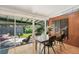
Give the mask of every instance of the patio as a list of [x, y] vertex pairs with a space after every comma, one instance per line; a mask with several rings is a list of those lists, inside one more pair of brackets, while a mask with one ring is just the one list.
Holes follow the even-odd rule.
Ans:
[[[20, 6], [14, 5], [16, 6], [0, 6], [0, 11], [3, 13], [0, 13], [0, 54], [8, 54], [6, 53], [11, 54], [44, 54], [46, 52], [47, 55], [48, 53], [47, 51], [50, 50], [49, 53], [51, 54], [55, 54], [52, 50], [48, 47], [49, 48], [45, 50], [42, 52], [38, 50], [41, 50], [44, 45], [44, 50], [45, 48], [45, 44], [44, 42], [41, 46], [41, 49], [39, 45], [40, 45], [37, 41], [38, 39], [41, 42], [47, 40], [48, 40], [48, 45], [52, 47], [52, 44], [56, 42], [60, 43], [64, 43], [62, 45], [64, 44], [65, 45], [65, 49], [63, 46], [57, 45], [57, 43], [53, 45], [54, 48], [56, 52], [56, 54], [74, 54], [76, 53], [77, 55], [79, 52], [79, 47], [76, 47], [75, 45], [74, 47], [74, 43], [76, 45], [74, 42], [74, 41], [77, 42], [77, 45], [79, 46], [78, 44], [78, 37], [77, 32], [75, 33], [76, 35], [77, 38], [73, 38], [72, 39], [73, 39], [73, 43], [71, 41], [72, 45], [67, 44], [67, 42], [65, 42], [65, 40], [66, 38], [66, 41], [71, 40], [71, 39], [72, 36], [74, 37], [72, 33], [69, 31], [72, 31], [73, 33], [73, 26], [70, 25], [69, 22], [73, 25], [72, 22], [74, 23], [74, 22], [73, 20], [77, 17], [71, 17], [73, 12], [74, 14], [74, 15], [78, 16], [79, 14], [77, 12], [78, 12], [77, 8], [79, 7], [77, 6]], [[50, 29], [52, 36], [57, 37], [53, 39], [55, 41], [52, 41], [51, 45], [49, 45], [51, 43], [49, 43], [50, 35], [49, 34], [51, 33], [47, 34], [49, 31]], [[76, 30], [78, 30], [77, 26], [75, 26]], [[72, 21], [71, 23], [69, 19], [72, 19]], [[79, 23], [77, 22], [75, 22], [78, 25]], [[76, 11], [77, 14], [75, 14]], [[74, 28], [74, 32], [75, 32], [75, 30]], [[61, 34], [65, 33], [64, 34], [64, 35]], [[57, 40], [58, 38], [59, 40], [59, 41]], [[25, 7], [27, 8], [22, 8]], [[71, 37], [71, 33], [72, 35]], [[63, 35], [63, 39], [62, 37]], [[76, 39], [77, 41], [75, 41]], [[36, 44], [38, 43], [38, 45]], [[57, 8], [54, 8], [55, 7]], [[68, 18], [69, 17], [71, 18]]]
[[[34, 51], [34, 46], [32, 44], [28, 44], [26, 45], [25, 45], [13, 48], [9, 49], [8, 53], [10, 54], [39, 54], [39, 51], [36, 53], [36, 51]], [[77, 47], [66, 44], [65, 43], [65, 48], [63, 48], [63, 46], [61, 51], [58, 45], [57, 48], [55, 45], [55, 49], [57, 53], [58, 54], [79, 54], [79, 48]], [[50, 50], [50, 54], [54, 54], [51, 49]], [[39, 47], [39, 46], [38, 45], [38, 47]], [[47, 52], [47, 49], [46, 50]], [[46, 52], [46, 54], [47, 54], [47, 53]]]

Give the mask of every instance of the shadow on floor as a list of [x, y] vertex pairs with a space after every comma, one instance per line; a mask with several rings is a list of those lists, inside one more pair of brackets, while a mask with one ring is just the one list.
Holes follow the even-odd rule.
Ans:
[[0, 49], [0, 54], [8, 54], [8, 52], [9, 48], [5, 49]]

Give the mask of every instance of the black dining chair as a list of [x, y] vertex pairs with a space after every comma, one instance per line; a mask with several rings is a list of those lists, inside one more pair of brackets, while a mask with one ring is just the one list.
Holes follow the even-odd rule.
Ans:
[[42, 50], [43, 51], [45, 47], [48, 47], [48, 55], [49, 53], [49, 48], [52, 48], [53, 52], [56, 53], [54, 47], [53, 48], [56, 38], [56, 36], [52, 36], [52, 38], [51, 36], [47, 42], [44, 42], [44, 46]]
[[[66, 37], [65, 33], [62, 34], [61, 36], [57, 37], [56, 41], [59, 43], [60, 46], [62, 45], [64, 48], [66, 47], [64, 46], [64, 41]], [[60, 44], [62, 44], [60, 45]]]

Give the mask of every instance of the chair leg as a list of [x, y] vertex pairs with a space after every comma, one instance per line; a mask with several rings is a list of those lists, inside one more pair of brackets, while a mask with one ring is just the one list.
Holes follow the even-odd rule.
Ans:
[[62, 43], [62, 44], [65, 49], [65, 46], [63, 42]]
[[56, 55], [56, 53], [53, 47], [52, 48], [53, 51]]
[[56, 41], [56, 44], [59, 45], [59, 41]]
[[65, 49], [65, 46], [63, 42], [61, 42], [62, 45]]
[[56, 41], [55, 42], [54, 40], [53, 45], [56, 45]]
[[65, 50], [65, 46], [63, 42], [60, 42], [60, 51], [63, 51], [63, 47]]
[[41, 51], [41, 54], [44, 49], [44, 46]]
[[40, 54], [41, 44], [41, 43], [39, 43], [39, 52]]
[[45, 52], [45, 48], [46, 46], [44, 44], [44, 55], [46, 51]]
[[49, 53], [49, 45], [48, 47], [48, 55]]

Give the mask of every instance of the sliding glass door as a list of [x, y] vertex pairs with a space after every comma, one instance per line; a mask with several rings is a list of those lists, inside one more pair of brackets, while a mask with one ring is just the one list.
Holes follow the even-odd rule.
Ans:
[[[36, 38], [32, 36], [34, 36], [38, 37], [36, 36], [42, 36], [41, 39], [38, 40], [45, 39], [46, 38], [47, 26], [47, 22], [42, 20], [38, 20], [30, 18], [26, 18], [25, 16], [25, 18], [23, 17], [6, 15], [0, 15], [0, 54], [15, 53], [21, 53], [19, 54], [24, 53], [29, 53], [27, 52], [32, 53], [34, 53], [33, 50], [34, 47], [32, 43], [35, 43], [34, 39]], [[23, 48], [20, 48], [20, 46], [23, 46]], [[19, 49], [17, 48], [15, 47], [19, 47]], [[25, 47], [26, 46], [28, 47]], [[31, 47], [33, 48], [30, 48]]]
[[[16, 48], [17, 46], [26, 45], [32, 43], [32, 30], [33, 32], [32, 23], [32, 19], [28, 18], [26, 18], [14, 16], [0, 15], [0, 54], [12, 53], [16, 53], [15, 50], [17, 50], [19, 54], [21, 52], [19, 51], [17, 49], [15, 49], [11, 51], [10, 48]], [[29, 47], [25, 47], [23, 48], [27, 48]], [[20, 49], [21, 51], [23, 50], [21, 49]], [[25, 53], [27, 53], [26, 51]], [[29, 39], [29, 37], [30, 37], [30, 38]], [[9, 51], [10, 51], [10, 52], [9, 53]]]
[[53, 22], [51, 26], [52, 30], [53, 33], [57, 35], [55, 36], [60, 36], [63, 30], [67, 36], [68, 38], [68, 19], [60, 19], [62, 20], [57, 20]]
[[36, 20], [35, 23], [35, 35], [38, 36], [42, 35], [44, 32], [44, 24], [45, 26], [44, 21]]
[[13, 42], [15, 41], [13, 39], [14, 35], [14, 20], [10, 18], [13, 18], [5, 15], [0, 15], [0, 54], [4, 54], [8, 53], [9, 49], [10, 48], [15, 46]]

